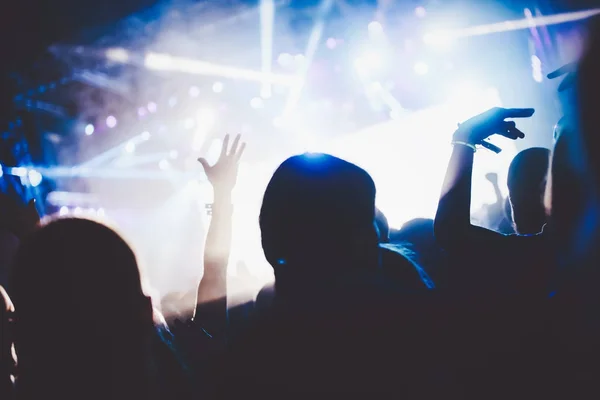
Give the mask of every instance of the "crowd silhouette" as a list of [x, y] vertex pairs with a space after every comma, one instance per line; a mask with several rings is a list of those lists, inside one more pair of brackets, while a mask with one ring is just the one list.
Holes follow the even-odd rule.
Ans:
[[533, 116], [533, 108], [494, 108], [460, 123], [452, 139], [453, 149], [434, 220], [414, 219], [398, 230], [390, 230], [384, 214], [375, 207], [376, 184], [367, 171], [348, 161], [326, 154], [312, 153], [290, 156], [274, 172], [264, 194], [259, 221], [263, 251], [274, 272], [275, 283], [260, 290], [254, 301], [228, 308], [227, 270], [232, 246], [232, 194], [245, 145], [239, 137], [225, 137], [219, 159], [213, 166], [199, 158], [215, 194], [204, 254], [204, 272], [195, 296], [179, 296], [176, 302], [190, 302], [191, 313], [179, 312], [167, 321], [145, 291], [135, 255], [129, 245], [110, 227], [90, 219], [51, 217], [41, 222], [33, 204], [20, 205], [5, 196], [0, 199], [0, 356], [0, 399], [82, 399], [397, 398], [416, 399], [597, 398], [600, 362], [600, 138], [596, 131], [600, 121], [596, 100], [600, 87], [600, 24], [594, 19], [582, 60], [553, 72], [548, 78], [564, 77], [559, 90], [575, 92], [576, 101], [564, 105], [564, 114], [554, 131], [554, 149], [529, 148], [516, 155], [508, 171], [508, 199], [501, 198], [496, 175], [487, 176], [498, 196], [490, 211], [493, 219], [486, 228], [473, 224], [471, 216], [471, 182], [476, 151], [495, 133], [516, 141], [525, 137], [514, 120]]

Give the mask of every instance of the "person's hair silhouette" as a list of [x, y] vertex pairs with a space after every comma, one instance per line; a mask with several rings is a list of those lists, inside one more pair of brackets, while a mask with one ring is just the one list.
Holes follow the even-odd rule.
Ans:
[[17, 395], [26, 398], [52, 397], [69, 398], [112, 398], [151, 397], [148, 356], [154, 326], [151, 301], [143, 292], [138, 268], [133, 251], [119, 235], [109, 228], [93, 221], [81, 219], [58, 219], [43, 227], [25, 240], [18, 251], [11, 278], [11, 290], [17, 312], [15, 322], [15, 344], [19, 361]]
[[375, 214], [375, 184], [368, 173], [354, 164], [330, 155], [318, 153], [293, 156], [284, 161], [274, 173], [265, 191], [260, 216], [260, 224], [263, 250], [268, 261], [274, 267], [277, 289], [290, 282], [287, 277], [293, 277], [294, 286], [326, 280], [344, 270], [376, 267], [378, 259], [378, 237], [374, 222]]
[[534, 147], [522, 151], [515, 156], [511, 163], [509, 168], [507, 181], [512, 212], [512, 217], [516, 231], [520, 234], [534, 234], [539, 233], [546, 222], [546, 210], [544, 204], [544, 196], [549, 168], [550, 158], [550, 149]]

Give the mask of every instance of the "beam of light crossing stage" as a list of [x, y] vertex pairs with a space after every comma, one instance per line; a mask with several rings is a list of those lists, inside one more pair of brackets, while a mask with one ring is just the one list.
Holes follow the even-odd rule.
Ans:
[[150, 139], [150, 133], [146, 131], [138, 135], [133, 137], [122, 143], [112, 148], [85, 162], [80, 164], [78, 167], [83, 168], [94, 168], [106, 163], [112, 160], [122, 154], [125, 150], [128, 144], [132, 144], [136, 146]]
[[307, 75], [309, 69], [317, 49], [320, 43], [325, 24], [325, 18], [330, 11], [334, 3], [334, 0], [323, 0], [319, 7], [313, 28], [310, 35], [304, 55], [305, 57], [303, 65], [299, 69], [295, 83], [291, 88], [282, 116], [284, 118], [289, 117], [296, 107], [300, 99]]
[[453, 39], [475, 36], [479, 36], [497, 33], [513, 31], [543, 26], [553, 25], [582, 20], [586, 19], [595, 15], [600, 14], [600, 8], [590, 10], [557, 14], [546, 16], [538, 16], [516, 20], [512, 20], [496, 23], [476, 26], [460, 29], [435, 31], [425, 35], [423, 39], [427, 43], [434, 44], [446, 42]]
[[150, 171], [131, 169], [109, 168], [56, 167], [43, 167], [35, 166], [34, 169], [40, 172], [43, 176], [51, 179], [68, 178], [96, 178], [116, 180], [118, 179], [123, 180], [131, 179], [138, 180], [170, 180], [195, 179], [202, 178], [201, 174], [191, 173], [186, 173], [174, 170], [170, 171]]
[[265, 73], [247, 69], [216, 64], [204, 61], [186, 58], [170, 56], [169, 54], [149, 52], [144, 59], [144, 66], [151, 70], [178, 72], [201, 75], [216, 76], [241, 80], [256, 81], [262, 83], [278, 84], [288, 86], [293, 85], [297, 79], [292, 75], [272, 73]]
[[[273, 32], [275, 8], [273, 0], [261, 0], [260, 5], [261, 44], [261, 56], [262, 72], [266, 77], [271, 73], [273, 54]], [[261, 97], [266, 98], [271, 97], [272, 89], [271, 83], [267, 80], [263, 80], [261, 90]]]

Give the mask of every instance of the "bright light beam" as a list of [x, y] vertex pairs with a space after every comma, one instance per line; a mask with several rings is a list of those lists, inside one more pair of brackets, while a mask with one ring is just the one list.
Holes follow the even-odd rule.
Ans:
[[92, 168], [97, 167], [113, 159], [122, 154], [124, 149], [129, 145], [137, 145], [150, 139], [150, 135], [148, 132], [144, 132], [116, 146], [85, 162], [79, 165], [79, 168]]
[[319, 10], [304, 53], [305, 57], [305, 60], [297, 74], [297, 79], [295, 83], [291, 88], [282, 116], [284, 118], [288, 117], [296, 107], [299, 101], [305, 84], [307, 74], [317, 49], [320, 43], [325, 24], [325, 18], [330, 11], [334, 3], [334, 0], [323, 0], [319, 8]]
[[[261, 37], [262, 72], [264, 76], [268, 76], [271, 74], [271, 70], [273, 54], [273, 33], [275, 9], [273, 0], [261, 0], [260, 5]], [[265, 79], [263, 79], [261, 91], [261, 96], [264, 98], [270, 98], [272, 90], [271, 82]]]
[[146, 54], [144, 61], [144, 66], [149, 69], [154, 70], [179, 72], [202, 75], [217, 76], [234, 79], [247, 80], [251, 81], [266, 82], [273, 84], [288, 85], [293, 85], [296, 80], [294, 76], [290, 75], [271, 73], [265, 74], [262, 72], [235, 67], [215, 64], [204, 61], [186, 58], [172, 56], [168, 54], [150, 52]]
[[454, 30], [438, 31], [425, 35], [424, 42], [433, 44], [441, 42], [445, 42], [452, 39], [475, 36], [526, 29], [530, 29], [535, 27], [559, 24], [586, 19], [595, 15], [600, 14], [600, 8], [590, 10], [557, 14], [548, 16], [539, 16], [490, 24], [482, 25]]

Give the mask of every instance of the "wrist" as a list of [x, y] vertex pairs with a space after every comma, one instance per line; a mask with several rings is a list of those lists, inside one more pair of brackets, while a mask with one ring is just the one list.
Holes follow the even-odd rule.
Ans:
[[457, 140], [453, 140], [452, 143], [453, 146], [457, 146], [457, 145], [464, 149], [469, 149], [474, 153], [475, 153], [477, 149], [475, 145], [465, 141]]

